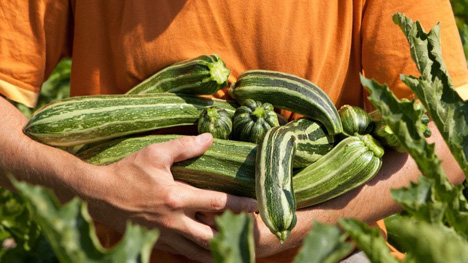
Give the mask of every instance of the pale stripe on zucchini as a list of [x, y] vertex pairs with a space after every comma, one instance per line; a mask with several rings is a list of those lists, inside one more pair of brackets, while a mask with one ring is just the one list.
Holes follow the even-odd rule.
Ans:
[[289, 236], [291, 231], [296, 224], [297, 218], [295, 214], [296, 207], [296, 203], [292, 181], [293, 173], [293, 159], [295, 154], [297, 135], [292, 131], [288, 125], [274, 127], [267, 131], [264, 138], [259, 144], [256, 157], [255, 182], [256, 196], [258, 204], [259, 212], [263, 221], [273, 234], [275, 234], [282, 244]]
[[164, 92], [190, 94], [207, 95], [216, 93], [218, 90], [227, 86], [227, 80], [230, 73], [225, 64], [217, 54], [211, 55], [204, 55], [191, 59], [177, 62], [157, 72], [127, 92], [127, 94], [139, 94], [162, 93]]
[[289, 110], [320, 122], [324, 125], [330, 135], [334, 135], [343, 132], [342, 124], [336, 108], [326, 93], [313, 83], [297, 76], [276, 71], [260, 70], [250, 70], [241, 74], [236, 82], [231, 85], [230, 90], [230, 95], [242, 104], [244, 100], [249, 99], [257, 100], [271, 103], [274, 107]]
[[373, 177], [379, 170], [382, 164], [381, 158], [384, 152], [384, 150], [376, 140], [369, 135], [357, 136], [350, 136], [341, 141], [328, 153], [316, 162], [310, 165], [295, 175], [294, 180], [294, 186], [296, 193], [296, 198], [300, 207], [305, 207], [317, 204], [328, 200], [345, 193], [365, 183]]
[[34, 113], [24, 128], [24, 132], [33, 139], [46, 144], [57, 146], [70, 146], [84, 144], [162, 128], [196, 124], [203, 109], [208, 106], [217, 106], [225, 110], [233, 116], [237, 103], [219, 99], [200, 97], [189, 95], [166, 93], [160, 94], [136, 95], [95, 95], [69, 98], [46, 105]]

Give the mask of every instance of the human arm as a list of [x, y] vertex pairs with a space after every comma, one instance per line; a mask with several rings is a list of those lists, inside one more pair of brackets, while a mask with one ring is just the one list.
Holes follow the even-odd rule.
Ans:
[[[414, 161], [405, 153], [399, 153], [395, 151], [387, 150], [383, 157], [383, 164], [381, 170], [371, 181], [360, 187], [334, 199], [318, 205], [297, 211], [298, 221], [290, 236], [284, 244], [280, 244], [277, 239], [262, 222], [260, 217], [256, 215], [256, 226], [257, 256], [261, 258], [276, 254], [287, 249], [300, 246], [303, 240], [311, 228], [314, 220], [325, 223], [334, 223], [341, 218], [356, 218], [368, 223], [373, 223], [388, 216], [401, 211], [402, 207], [392, 199], [390, 193], [390, 189], [405, 187], [409, 186], [411, 181], [416, 182], [419, 175], [421, 175]], [[442, 165], [447, 173], [448, 179], [455, 184], [460, 184], [465, 178], [457, 163], [451, 154], [443, 139], [435, 126], [432, 122], [428, 125], [433, 132], [428, 141], [436, 144], [436, 151], [442, 161]]]
[[0, 97], [0, 120], [4, 125], [0, 132], [0, 143], [2, 147], [0, 151], [0, 185], [10, 187], [6, 174], [7, 170], [18, 179], [52, 188], [62, 201], [66, 201], [77, 195], [88, 202], [90, 212], [94, 219], [123, 232], [127, 219], [151, 228], [157, 227], [161, 233], [156, 248], [206, 262], [210, 261], [209, 241], [215, 233], [213, 229], [196, 221], [195, 216], [197, 211], [216, 213], [229, 209], [236, 212], [256, 210], [256, 202], [250, 199], [232, 196], [222, 193], [198, 189], [174, 180], [170, 171], [171, 163], [200, 155], [211, 145], [212, 137], [208, 135], [195, 137], [189, 136], [162, 144], [154, 144], [114, 164], [106, 166], [95, 166], [85, 163], [65, 151], [38, 143], [25, 136], [22, 131], [27, 119], [8, 102]]

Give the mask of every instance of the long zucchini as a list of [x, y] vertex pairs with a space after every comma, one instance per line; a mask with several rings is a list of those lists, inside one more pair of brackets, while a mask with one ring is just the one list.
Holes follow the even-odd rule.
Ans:
[[[255, 198], [255, 181], [254, 177], [255, 169], [255, 161], [257, 149], [256, 145], [252, 143], [220, 139], [215, 138], [212, 145], [202, 156], [181, 162], [174, 163], [171, 169], [174, 179], [183, 181], [197, 187], [222, 191], [227, 193]], [[90, 163], [98, 165], [105, 165], [113, 163], [151, 144], [164, 142], [181, 137], [181, 135], [147, 135], [149, 136], [116, 139], [111, 141], [105, 142], [96, 146], [77, 153], [78, 157]]]
[[224, 100], [169, 93], [161, 93], [159, 94], [137, 95], [98, 95], [74, 97], [51, 103], [36, 111], [24, 128], [24, 132], [32, 138], [43, 143], [56, 146], [70, 146], [94, 142], [103, 140], [162, 128], [195, 124], [204, 108], [208, 106], [217, 106], [224, 109], [232, 116], [238, 104]]
[[218, 90], [227, 86], [227, 80], [230, 73], [225, 64], [217, 54], [211, 55], [204, 55], [191, 59], [178, 62], [171, 65], [159, 71], [130, 90], [126, 94], [138, 94], [161, 93], [166, 92], [175, 93], [207, 95], [216, 93]]
[[255, 182], [256, 196], [258, 204], [259, 212], [263, 221], [273, 234], [275, 234], [282, 244], [289, 236], [291, 231], [296, 224], [297, 218], [295, 213], [296, 209], [296, 203], [292, 181], [293, 173], [293, 159], [295, 155], [296, 144], [298, 139], [296, 135], [287, 125], [274, 127], [267, 131], [264, 138], [259, 144], [256, 157]]
[[[347, 184], [351, 187], [356, 187], [363, 184], [376, 174], [381, 163], [380, 157], [383, 153], [382, 148], [367, 134], [364, 138], [352, 136], [342, 141], [316, 163], [323, 163], [333, 156], [334, 162], [328, 161], [329, 168], [325, 169], [325, 165], [313, 165], [295, 174], [293, 181], [297, 208], [307, 207], [322, 202], [331, 198], [330, 189], [338, 188], [332, 192], [334, 196], [349, 191]], [[255, 161], [257, 149], [256, 145], [252, 143], [218, 139], [214, 139], [211, 147], [200, 157], [174, 164], [172, 170], [175, 178], [201, 188], [217, 190], [232, 194], [251, 197], [255, 197]], [[149, 135], [143, 137], [123, 138], [103, 143], [78, 153], [77, 156], [87, 162], [98, 165], [105, 165], [113, 163], [132, 153], [137, 151], [150, 144], [168, 141], [179, 137], [182, 135]], [[308, 187], [309, 182], [317, 181], [317, 177], [323, 179], [313, 184], [318, 188]], [[334, 176], [318, 174], [318, 172], [330, 173]], [[323, 184], [328, 180], [334, 180], [330, 184]], [[349, 158], [339, 158], [344, 155]]]
[[[333, 148], [334, 141], [334, 137], [326, 134], [322, 127], [315, 122], [305, 119], [300, 119], [287, 124], [298, 136], [297, 148], [293, 166], [295, 169], [302, 168], [318, 160]], [[109, 164], [117, 161], [132, 153], [137, 151], [148, 145], [169, 140], [179, 137], [181, 135], [148, 135], [150, 136], [122, 138], [100, 143], [96, 143], [80, 150], [77, 154], [82, 158], [94, 164], [101, 165]], [[226, 153], [228, 157], [231, 148], [232, 150], [246, 158], [253, 152], [256, 153], [257, 149], [257, 144], [246, 142], [219, 140], [215, 139], [212, 147], [216, 147], [217, 142], [223, 142], [224, 145], [231, 145]], [[235, 147], [242, 144], [243, 152]]]
[[236, 82], [231, 85], [230, 90], [230, 95], [242, 104], [247, 98], [271, 103], [274, 107], [289, 110], [320, 122], [324, 125], [329, 134], [333, 135], [341, 133], [343, 130], [339, 114], [336, 108], [326, 93], [313, 83], [305, 79], [293, 75], [280, 72], [263, 70], [250, 70], [241, 74]]
[[[350, 188], [355, 187], [363, 184], [376, 174], [381, 164], [382, 148], [370, 138], [351, 136], [337, 144], [332, 151], [315, 163], [324, 163], [333, 155], [335, 161], [328, 161], [328, 169], [323, 165], [317, 165], [311, 164], [311, 168], [295, 173], [293, 180], [294, 191], [298, 209], [314, 205], [331, 198], [330, 189], [338, 188], [332, 194], [336, 196], [348, 191], [348, 183]], [[200, 157], [174, 164], [172, 170], [175, 178], [201, 188], [210, 189], [232, 194], [251, 197], [255, 198], [255, 160], [257, 152], [257, 146], [252, 143], [218, 139], [214, 139], [210, 148]], [[77, 153], [78, 157], [87, 162], [98, 165], [105, 165], [113, 163], [138, 150], [153, 143], [165, 142], [179, 137], [182, 135], [147, 135], [149, 136], [120, 139], [106, 142]], [[316, 174], [320, 171], [326, 173], [332, 173], [332, 176]], [[321, 184], [333, 180], [330, 184]], [[316, 186], [308, 187], [309, 183]], [[316, 180], [321, 177], [321, 181]]]
[[328, 153], [322, 158], [307, 167], [295, 175], [294, 180], [294, 186], [299, 207], [305, 207], [320, 203], [328, 200], [345, 193], [363, 184], [372, 178], [379, 170], [382, 164], [381, 158], [384, 151], [378, 142], [369, 135], [351, 136], [341, 141]]

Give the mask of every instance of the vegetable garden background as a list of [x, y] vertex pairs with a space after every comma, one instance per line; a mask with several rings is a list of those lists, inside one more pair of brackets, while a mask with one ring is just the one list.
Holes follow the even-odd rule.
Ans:
[[[468, 189], [464, 186], [453, 186], [446, 179], [432, 148], [412, 127], [418, 124], [418, 117], [413, 108], [412, 102], [398, 102], [385, 87], [371, 80], [363, 78], [362, 82], [372, 95], [370, 99], [383, 114], [385, 119], [400, 138], [406, 137], [405, 148], [417, 162], [424, 176], [419, 183], [407, 188], [392, 191], [392, 196], [405, 208], [404, 212], [385, 219], [389, 234], [389, 242], [407, 255], [404, 262], [468, 262]], [[111, 250], [104, 250], [93, 233], [85, 204], [76, 199], [62, 207], [48, 190], [18, 182], [13, 182], [19, 193], [13, 193], [0, 187], [0, 262], [134, 262], [148, 262], [152, 245], [157, 239], [158, 231], [148, 231], [130, 224], [122, 241]], [[372, 262], [400, 262], [389, 254], [388, 249], [378, 230], [370, 228], [361, 222], [349, 219], [342, 220], [336, 225], [315, 224], [295, 262], [337, 262], [351, 251], [355, 244], [364, 251]], [[212, 242], [213, 254], [216, 262], [254, 262], [252, 220], [249, 216], [226, 213], [218, 219], [219, 234]], [[435, 96], [430, 89], [422, 90], [427, 85], [434, 88], [450, 86], [450, 81], [445, 78], [443, 62], [438, 60], [437, 54], [431, 53], [436, 49], [425, 38], [438, 39], [436, 35], [421, 33], [414, 24], [401, 15], [393, 18], [406, 35], [421, 46], [425, 46], [426, 50], [412, 50], [413, 55], [435, 64], [443, 64], [427, 73], [423, 65], [417, 65], [421, 72], [426, 72], [419, 79], [407, 77], [404, 81], [419, 95], [425, 92], [430, 93], [427, 97]], [[69, 96], [69, 82], [72, 63], [70, 59], [63, 59], [42, 87], [37, 109], [49, 102]], [[443, 109], [433, 113], [447, 117], [449, 109], [460, 113], [461, 124], [468, 116], [467, 104], [453, 96], [450, 100], [432, 101], [423, 101], [429, 113], [440, 105]], [[451, 0], [465, 51], [465, 56], [468, 61], [468, 0]], [[440, 123], [433, 118], [437, 126], [452, 125], [446, 139], [449, 143], [454, 138], [464, 141], [468, 141], [468, 132], [459, 125]], [[459, 161], [462, 168], [466, 169], [466, 145], [461, 144], [461, 149], [453, 146], [452, 152]], [[18, 109], [29, 117], [34, 110], [15, 103]], [[404, 118], [396, 119], [395, 114], [403, 114]], [[422, 148], [425, 155], [417, 154]]]

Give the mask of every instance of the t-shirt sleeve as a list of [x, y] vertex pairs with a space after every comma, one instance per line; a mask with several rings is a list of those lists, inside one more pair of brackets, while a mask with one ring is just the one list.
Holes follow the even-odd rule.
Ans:
[[398, 12], [403, 13], [414, 21], [419, 20], [427, 33], [439, 22], [441, 27], [441, 42], [442, 56], [455, 86], [464, 99], [468, 99], [468, 71], [459, 33], [456, 24], [454, 16], [449, 0], [428, 0], [424, 1], [412, 0], [401, 1], [387, 0], [367, 0], [363, 14], [362, 27], [362, 68], [366, 77], [375, 79], [379, 82], [388, 84], [397, 97], [412, 97], [412, 91], [400, 79], [400, 74], [419, 76], [415, 63], [411, 60], [409, 45], [402, 31], [392, 20], [392, 15]]
[[0, 7], [0, 94], [10, 99], [31, 107], [36, 105], [42, 83], [50, 74], [60, 59], [70, 54], [70, 46], [72, 33], [70, 29], [72, 24], [71, 6], [68, 1], [40, 0], [24, 0], [20, 1], [1, 1]]

